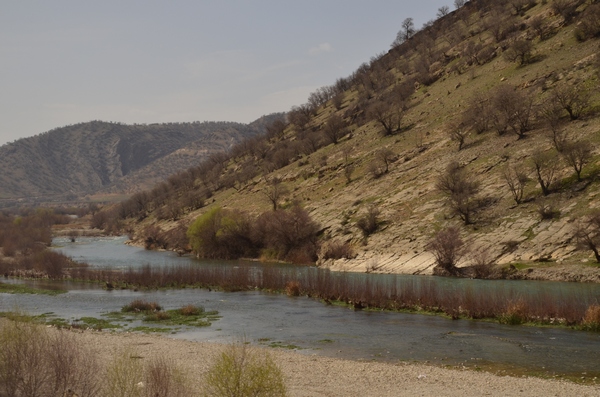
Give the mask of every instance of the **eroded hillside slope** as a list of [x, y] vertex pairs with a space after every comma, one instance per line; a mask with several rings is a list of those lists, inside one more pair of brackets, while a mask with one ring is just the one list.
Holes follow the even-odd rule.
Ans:
[[[159, 207], [136, 218], [139, 241], [145, 238], [143, 230], [152, 224], [164, 232], [190, 224], [196, 217], [217, 206], [258, 214], [273, 207], [267, 196], [277, 180], [286, 188], [280, 204], [284, 207], [299, 202], [321, 226], [323, 246], [335, 242], [351, 246], [355, 254], [350, 258], [319, 260], [320, 265], [342, 270], [411, 273], [431, 273], [435, 261], [427, 246], [438, 230], [457, 226], [472, 252], [462, 258], [461, 264], [483, 263], [550, 266], [560, 273], [565, 267], [595, 262], [590, 251], [578, 250], [574, 231], [600, 203], [598, 196], [599, 178], [600, 114], [598, 17], [600, 4], [580, 1], [481, 1], [469, 1], [462, 8], [441, 18], [360, 68], [352, 75], [312, 94], [307, 104], [291, 109], [286, 127], [260, 144], [254, 143], [222, 159], [217, 177], [195, 174], [193, 186], [211, 191], [201, 209], [182, 209], [172, 220], [154, 217]], [[451, 164], [478, 187], [465, 197], [456, 199], [439, 186]], [[583, 147], [579, 179], [569, 159], [574, 147]], [[358, 223], [369, 212], [375, 220], [375, 228], [365, 233]], [[515, 196], [506, 181], [519, 179], [522, 197]], [[178, 188], [172, 188], [172, 198], [182, 194]], [[279, 153], [288, 161], [277, 161]]]

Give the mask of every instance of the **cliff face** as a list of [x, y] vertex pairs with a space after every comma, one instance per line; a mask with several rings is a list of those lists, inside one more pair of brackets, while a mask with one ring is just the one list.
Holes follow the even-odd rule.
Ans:
[[129, 125], [94, 121], [60, 128], [29, 138], [22, 139], [0, 147], [0, 166], [3, 171], [0, 175], [0, 199], [62, 198], [69, 196], [81, 196], [100, 192], [129, 193], [148, 187], [167, 176], [194, 165], [216, 152], [226, 150], [241, 140], [264, 132], [264, 127], [259, 123], [252, 125], [225, 122], [181, 123], [143, 125]]

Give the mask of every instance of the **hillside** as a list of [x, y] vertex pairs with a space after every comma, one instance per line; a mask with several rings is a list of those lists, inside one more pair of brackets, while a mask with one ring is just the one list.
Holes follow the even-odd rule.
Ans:
[[21, 139], [0, 147], [0, 167], [5, 171], [0, 176], [0, 198], [6, 203], [16, 199], [39, 200], [74, 198], [101, 193], [116, 193], [127, 194], [148, 188], [172, 174], [197, 164], [212, 154], [226, 150], [239, 141], [263, 133], [265, 120], [260, 120], [251, 124], [220, 122], [170, 123], [166, 124], [132, 125], [94, 121], [59, 128], [33, 137]]
[[[356, 73], [310, 95], [308, 103], [292, 109], [281, 132], [227, 154], [218, 164], [204, 164], [205, 170], [215, 170], [214, 174], [189, 170], [187, 183], [172, 186], [169, 197], [126, 213], [139, 241], [147, 240], [151, 229], [155, 237], [172, 233], [215, 207], [240, 210], [256, 216], [274, 207], [268, 198], [276, 185], [285, 187], [279, 203], [284, 209], [298, 202], [320, 226], [320, 240], [323, 248], [334, 243], [351, 249], [355, 255], [326, 260], [322, 250], [318, 264], [340, 270], [427, 274], [433, 271], [435, 260], [427, 246], [437, 232], [455, 226], [471, 250], [458, 264], [530, 267], [530, 278], [543, 267], [562, 274], [577, 266], [599, 278], [591, 250], [577, 250], [576, 225], [586, 225], [592, 210], [599, 207], [600, 134], [599, 45], [600, 4], [583, 1], [472, 1], [414, 33], [401, 31], [393, 49], [360, 66]], [[182, 206], [173, 217], [164, 216], [164, 208], [192, 189], [208, 198], [201, 208]], [[443, 186], [458, 179], [467, 189], [451, 190]], [[184, 249], [166, 241], [164, 247]], [[364, 227], [370, 217], [372, 227]]]

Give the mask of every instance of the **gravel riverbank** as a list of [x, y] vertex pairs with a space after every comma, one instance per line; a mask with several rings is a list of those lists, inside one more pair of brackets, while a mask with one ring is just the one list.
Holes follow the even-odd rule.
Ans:
[[[532, 377], [516, 378], [469, 370], [446, 369], [420, 364], [396, 364], [342, 360], [273, 349], [269, 351], [284, 373], [290, 396], [314, 397], [329, 396], [359, 397], [372, 396], [575, 396], [600, 396], [600, 386], [584, 386], [565, 381], [541, 379]], [[114, 333], [86, 331], [74, 334], [83, 343], [97, 352], [100, 360], [105, 361], [128, 348], [143, 359], [148, 359], [154, 356], [165, 356], [173, 359], [180, 366], [186, 370], [200, 389], [203, 375], [224, 346], [214, 343], [185, 341], [162, 336], [131, 333]]]

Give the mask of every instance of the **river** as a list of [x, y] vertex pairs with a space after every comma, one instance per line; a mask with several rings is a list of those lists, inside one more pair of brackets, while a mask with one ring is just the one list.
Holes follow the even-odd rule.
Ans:
[[[181, 330], [169, 337], [203, 341], [228, 342], [242, 338], [257, 344], [292, 348], [303, 354], [314, 354], [362, 360], [409, 361], [429, 362], [438, 365], [477, 367], [497, 371], [505, 370], [509, 373], [588, 377], [600, 376], [600, 334], [559, 328], [502, 325], [491, 322], [449, 319], [444, 317], [409, 313], [357, 311], [345, 307], [330, 305], [305, 297], [293, 297], [255, 291], [235, 293], [194, 289], [143, 291], [118, 290], [106, 291], [96, 286], [72, 283], [53, 283], [40, 281], [27, 283], [43, 286], [67, 288], [70, 292], [56, 296], [0, 294], [0, 311], [18, 309], [33, 314], [52, 312], [59, 317], [74, 321], [83, 316], [99, 317], [104, 313], [115, 311], [135, 299], [155, 301], [168, 309], [181, 307], [188, 304], [200, 305], [209, 310], [218, 310], [221, 318], [208, 327]], [[75, 244], [61, 239], [55, 240], [57, 249], [76, 260], [86, 262], [95, 267], [122, 269], [146, 265], [193, 264], [197, 266], [262, 266], [257, 263], [201, 261], [188, 257], [179, 257], [170, 252], [154, 252], [124, 245], [125, 238], [81, 238]], [[600, 285], [546, 282], [461, 280], [434, 278], [428, 276], [403, 276], [429, 280], [434, 279], [450, 288], [474, 287], [488, 289], [496, 283], [510, 283], [511, 287], [533, 291], [537, 289], [554, 291], [558, 294], [581, 294], [586, 299], [600, 299]], [[359, 277], [371, 277], [377, 275], [359, 275]]]

